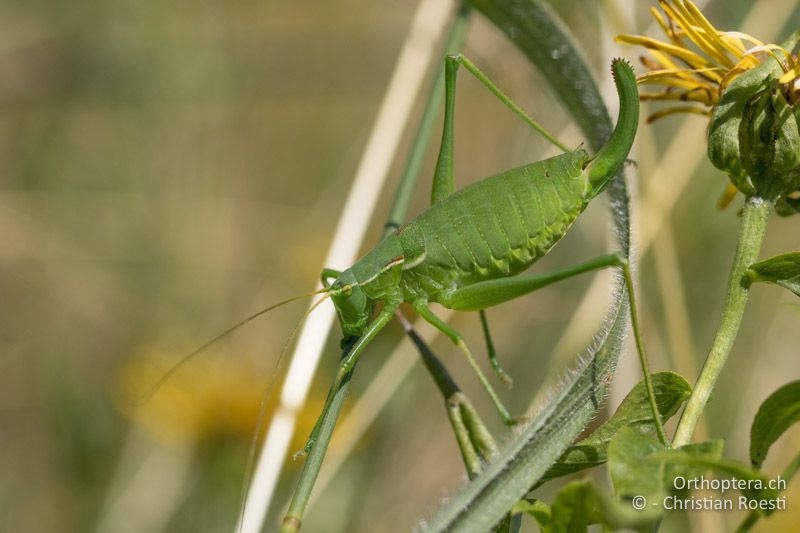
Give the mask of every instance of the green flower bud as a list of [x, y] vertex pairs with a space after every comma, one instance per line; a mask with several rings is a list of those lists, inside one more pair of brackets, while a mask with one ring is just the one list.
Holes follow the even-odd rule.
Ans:
[[764, 198], [776, 201], [797, 188], [798, 164], [800, 160], [800, 135], [795, 115], [778, 87], [759, 92], [745, 107], [743, 120], [739, 130], [740, 142], [740, 156], [743, 166], [749, 175], [758, 195]]
[[758, 196], [775, 203], [777, 212], [782, 215], [789, 215], [800, 211], [800, 201], [795, 197], [800, 185], [800, 131], [798, 127], [800, 107], [785, 97], [783, 86], [777, 81], [784, 72], [775, 58], [766, 58], [762, 64], [738, 76], [724, 90], [713, 112], [708, 131], [708, 155], [714, 165], [728, 174], [733, 184], [747, 196]]

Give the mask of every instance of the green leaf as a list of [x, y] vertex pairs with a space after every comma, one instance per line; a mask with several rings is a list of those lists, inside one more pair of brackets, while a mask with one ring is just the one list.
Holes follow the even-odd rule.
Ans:
[[[608, 444], [622, 427], [629, 427], [643, 435], [655, 435], [655, 428], [644, 382], [644, 379], [634, 386], [612, 416], [589, 436], [570, 447], [544, 476], [539, 483], [604, 463], [606, 460]], [[691, 394], [691, 387], [683, 377], [673, 372], [659, 372], [651, 375], [658, 409], [664, 422], [674, 415]]]
[[[614, 529], [636, 529], [640, 531], [651, 531], [653, 526], [664, 514], [664, 500], [671, 494], [683, 499], [687, 490], [676, 489], [675, 478], [695, 479], [708, 469], [714, 469], [741, 479], [761, 479], [759, 474], [741, 463], [720, 459], [724, 442], [720, 439], [685, 446], [675, 450], [668, 450], [654, 438], [637, 433], [633, 428], [623, 427], [617, 433], [608, 448], [608, 468], [618, 496], [610, 495], [598, 490], [589, 481], [576, 481], [562, 488], [551, 507], [538, 500], [530, 500], [516, 504], [514, 512], [526, 512], [535, 518], [543, 533], [585, 532], [590, 524], [600, 523]], [[757, 499], [772, 496], [769, 492], [750, 491], [749, 497]]]
[[641, 531], [649, 531], [653, 529], [644, 527], [654, 523], [663, 515], [662, 506], [653, 506], [645, 502], [644, 508], [640, 509], [634, 507], [631, 501], [621, 499], [598, 490], [595, 490], [594, 496], [598, 506], [598, 510], [602, 523], [614, 530], [625, 529], [635, 529]]
[[[762, 473], [740, 462], [722, 457], [723, 441], [718, 439], [702, 443], [687, 445], [677, 449], [666, 449], [658, 442], [651, 438], [637, 434], [631, 428], [623, 428], [611, 442], [608, 451], [608, 467], [616, 493], [633, 506], [636, 497], [644, 498], [646, 502], [645, 510], [651, 518], [657, 512], [662, 514], [665, 500], [668, 496], [687, 497], [689, 489], [687, 484], [676, 483], [676, 479], [695, 480], [708, 470], [712, 470], [723, 478], [734, 478], [743, 482], [738, 488], [745, 497], [750, 500], [774, 502], [778, 495], [777, 490], [769, 488], [769, 482]], [[624, 507], [609, 499], [601, 507], [608, 523], [617, 527], [628, 527], [634, 525], [631, 521], [637, 518]], [[769, 514], [771, 510], [764, 510], [763, 514]]]
[[587, 530], [589, 525], [597, 521], [597, 508], [592, 487], [588, 480], [579, 480], [568, 484], [559, 492], [551, 508], [552, 512], [551, 526], [547, 529], [542, 529], [547, 533], [558, 533], [583, 532]]
[[[431, 522], [430, 531], [484, 532], [493, 527], [539, 480], [579, 435], [595, 415], [607, 393], [622, 349], [627, 323], [628, 308], [624, 284], [618, 280], [614, 287], [613, 301], [603, 328], [596, 337], [601, 341], [588, 352], [590, 356], [564, 388], [556, 392], [536, 417], [479, 476], [466, 485]], [[570, 113], [582, 129], [591, 147], [596, 150], [605, 144], [612, 130], [611, 122], [598, 88], [571, 37], [546, 4], [540, 0], [469, 0], [472, 4], [504, 32], [541, 70], [562, 101], [571, 103], [564, 110]], [[615, 229], [616, 247], [628, 257], [630, 248], [630, 223], [627, 188], [620, 172], [607, 187]]]
[[649, 502], [661, 501], [666, 494], [662, 477], [661, 466], [658, 462], [652, 462], [647, 460], [651, 455], [665, 450], [664, 446], [655, 439], [642, 435], [630, 428], [622, 428], [610, 443], [608, 449], [608, 469], [615, 491], [619, 496], [629, 499], [638, 496], [645, 496]]
[[[706, 470], [711, 469], [717, 473], [748, 482], [741, 491], [743, 495], [752, 500], [770, 500], [777, 497], [777, 490], [769, 488], [767, 478], [760, 472], [739, 461], [702, 454], [694, 454], [682, 448], [653, 454], [648, 460], [657, 464], [662, 462], [675, 467], [691, 467], [696, 476]], [[680, 474], [687, 479], [695, 476]]]
[[[654, 438], [638, 434], [632, 428], [622, 428], [611, 442], [608, 451], [608, 468], [616, 493], [621, 497], [633, 503], [635, 497], [644, 497], [648, 503], [646, 508], [660, 510], [665, 498], [670, 495], [684, 495], [687, 491], [680, 484], [676, 487], [675, 478], [695, 479], [708, 469], [720, 467], [721, 456], [724, 442], [720, 439], [700, 443], [687, 445], [677, 449], [667, 449]], [[743, 470], [737, 470], [738, 475], [751, 476], [753, 472], [745, 466]], [[725, 463], [725, 467], [732, 467], [730, 463]]]
[[598, 489], [588, 480], [579, 480], [566, 485], [557, 495], [552, 507], [538, 500], [530, 500], [519, 506], [520, 512], [526, 512], [534, 517], [543, 533], [585, 532], [590, 524], [601, 524], [615, 529], [630, 528], [638, 528], [655, 522], [662, 514], [660, 508], [648, 506], [642, 509], [634, 508], [630, 502], [606, 494]]
[[[708, 468], [704, 465], [666, 462], [664, 476], [669, 493], [682, 497], [686, 497], [691, 489], [688, 488], [676, 488], [675, 480], [679, 475], [685, 479], [696, 479]], [[725, 442], [721, 439], [714, 439], [706, 442], [689, 444], [672, 451], [679, 452], [688, 454], [695, 457], [702, 457], [715, 460], [721, 458]]]
[[586, 531], [589, 525], [602, 520], [602, 515], [599, 511], [595, 496], [595, 491], [591, 484], [588, 480], [579, 480], [568, 484], [561, 489], [551, 507], [539, 500], [523, 500], [514, 505], [512, 513], [527, 513], [535, 519], [543, 533], [558, 533], [581, 532]]
[[510, 513], [513, 515], [524, 513], [528, 514], [533, 517], [542, 529], [549, 527], [552, 519], [552, 512], [550, 506], [538, 499], [532, 499], [528, 500], [521, 500], [514, 504]]
[[761, 405], [755, 417], [751, 428], [750, 445], [750, 459], [753, 467], [760, 468], [772, 444], [791, 426], [800, 420], [800, 381], [795, 381], [780, 388], [770, 395]]
[[767, 282], [779, 285], [791, 291], [796, 295], [800, 296], [800, 252], [792, 252], [790, 253], [782, 254], [754, 264], [750, 266], [747, 272], [749, 278], [751, 282]]

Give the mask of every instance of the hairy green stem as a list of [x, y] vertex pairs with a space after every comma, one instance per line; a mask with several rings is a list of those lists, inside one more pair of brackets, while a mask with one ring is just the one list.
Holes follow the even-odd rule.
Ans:
[[699, 377], [678, 425], [673, 442], [675, 448], [689, 443], [697, 423], [725, 364], [739, 329], [749, 294], [749, 282], [746, 276], [746, 269], [756, 261], [764, 238], [771, 203], [757, 197], [750, 197], [745, 202], [736, 252], [728, 282], [728, 287], [723, 310], [722, 319], [713, 344]]
[[[303, 466], [297, 486], [280, 529], [281, 533], [295, 533], [300, 529], [307, 504], [317, 478], [334, 429], [349, 387], [351, 371], [337, 390], [331, 392], [333, 396], [327, 410], [322, 413], [316, 441], [311, 448]], [[439, 111], [444, 91], [444, 69], [442, 65], [431, 89], [411, 151], [388, 217], [384, 233], [386, 235], [395, 229], [404, 218], [420, 171], [422, 160], [432, 132], [436, 117]], [[469, 8], [461, 7], [447, 35], [445, 49], [448, 54], [459, 51], [465, 38], [469, 17]], [[350, 343], [344, 349], [341, 357], [345, 357], [357, 339], [351, 339]]]

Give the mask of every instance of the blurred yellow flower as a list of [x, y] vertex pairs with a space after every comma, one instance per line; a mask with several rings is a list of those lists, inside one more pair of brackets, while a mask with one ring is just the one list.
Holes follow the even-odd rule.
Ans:
[[[160, 352], [152, 352], [132, 359], [122, 370], [120, 377], [120, 393], [117, 403], [120, 409], [138, 425], [165, 444], [209, 440], [227, 436], [250, 441], [258, 425], [258, 419], [267, 386], [264, 373], [257, 371], [241, 358], [212, 357], [198, 358], [173, 375], [148, 399], [145, 391], [162, 378], [175, 360]], [[293, 446], [298, 449], [302, 447], [323, 402], [322, 392], [313, 391], [300, 419]], [[276, 408], [278, 394], [270, 394], [262, 413], [268, 420]]]
[[[778, 80], [789, 103], [797, 101], [798, 89], [795, 82], [800, 74], [800, 61], [780, 45], [765, 43], [750, 35], [736, 31], [720, 31], [713, 26], [691, 0], [658, 0], [663, 13], [654, 7], [650, 11], [670, 42], [637, 35], [618, 35], [616, 42], [646, 47], [650, 57], [642, 56], [641, 61], [650, 70], [637, 78], [641, 85], [659, 85], [664, 88], [660, 92], [640, 92], [641, 101], [661, 101], [682, 103], [653, 113], [647, 119], [648, 124], [667, 115], [686, 112], [710, 116], [728, 84], [740, 74], [761, 64], [765, 58], [772, 57], [780, 64], [785, 74]], [[738, 189], [731, 183], [719, 203], [723, 207], [731, 201]]]

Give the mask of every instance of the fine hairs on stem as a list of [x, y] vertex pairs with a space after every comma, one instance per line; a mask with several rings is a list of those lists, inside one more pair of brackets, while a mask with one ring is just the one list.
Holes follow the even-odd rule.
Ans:
[[695, 428], [717, 380], [724, 366], [738, 332], [749, 294], [749, 286], [745, 278], [745, 270], [756, 261], [764, 238], [771, 204], [757, 197], [747, 198], [743, 211], [737, 248], [728, 281], [727, 292], [723, 308], [722, 319], [713, 344], [688, 403], [681, 417], [673, 442], [674, 446], [678, 447], [689, 443]]

